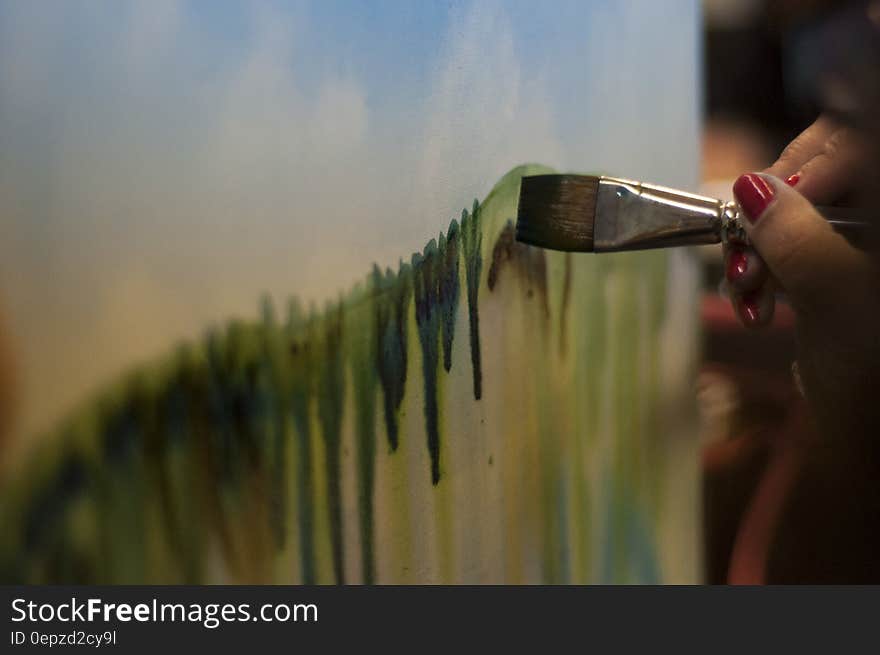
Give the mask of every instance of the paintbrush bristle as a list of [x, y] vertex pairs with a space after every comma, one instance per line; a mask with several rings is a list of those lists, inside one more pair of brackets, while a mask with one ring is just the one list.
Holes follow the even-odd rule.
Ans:
[[539, 175], [522, 178], [516, 229], [516, 240], [540, 247], [564, 251], [592, 252], [594, 243], [594, 224], [599, 177], [578, 175]]

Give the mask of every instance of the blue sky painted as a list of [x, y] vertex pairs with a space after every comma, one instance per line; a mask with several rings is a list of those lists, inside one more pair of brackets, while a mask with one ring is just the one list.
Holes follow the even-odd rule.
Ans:
[[520, 0], [294, 2], [172, 1], [168, 0], [39, 2], [0, 0], [0, 298], [21, 354], [26, 429], [33, 428], [130, 361], [164, 350], [173, 339], [195, 336], [207, 324], [232, 315], [253, 316], [260, 293], [267, 291], [280, 302], [293, 293], [319, 302], [346, 289], [376, 262], [389, 265], [419, 248], [514, 164], [536, 160], [566, 170], [601, 170], [690, 187], [696, 182], [698, 14], [694, 0], [557, 0], [545, 4]]

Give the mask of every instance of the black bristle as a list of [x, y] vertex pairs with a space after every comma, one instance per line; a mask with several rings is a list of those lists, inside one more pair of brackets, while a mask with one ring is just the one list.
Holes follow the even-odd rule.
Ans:
[[599, 178], [594, 176], [572, 175], [539, 175], [522, 177], [516, 231], [516, 240], [540, 247], [564, 251], [592, 252], [594, 245], [594, 224]]

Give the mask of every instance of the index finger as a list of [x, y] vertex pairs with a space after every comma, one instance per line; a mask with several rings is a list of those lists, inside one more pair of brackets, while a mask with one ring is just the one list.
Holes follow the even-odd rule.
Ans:
[[825, 116], [820, 116], [817, 120], [793, 140], [783, 151], [775, 162], [765, 172], [784, 180], [796, 173], [809, 161], [823, 151], [827, 142], [839, 127], [833, 120]]

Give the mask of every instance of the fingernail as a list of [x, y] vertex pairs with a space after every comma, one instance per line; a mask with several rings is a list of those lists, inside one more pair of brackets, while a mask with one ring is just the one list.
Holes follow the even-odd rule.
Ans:
[[760, 176], [751, 173], [740, 176], [736, 181], [733, 188], [734, 194], [749, 221], [753, 223], [757, 221], [763, 212], [773, 199], [774, 192], [771, 186]]
[[760, 318], [759, 304], [760, 296], [758, 292], [753, 292], [743, 296], [741, 302], [741, 312], [747, 323], [756, 324]]
[[792, 187], [796, 186], [800, 179], [800, 173], [796, 173], [786, 178], [786, 184]]
[[748, 260], [744, 250], [731, 250], [728, 256], [726, 271], [727, 280], [731, 283], [745, 275], [748, 265]]

